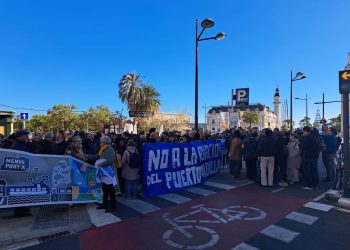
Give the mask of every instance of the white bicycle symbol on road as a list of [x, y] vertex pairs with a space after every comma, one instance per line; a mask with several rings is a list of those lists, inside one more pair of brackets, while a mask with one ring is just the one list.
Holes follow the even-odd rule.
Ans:
[[[267, 214], [263, 211], [257, 208], [245, 206], [232, 206], [220, 209], [216, 208], [208, 208], [203, 204], [202, 204], [192, 207], [193, 211], [175, 218], [169, 218], [169, 213], [162, 214], [162, 218], [173, 227], [163, 233], [163, 241], [168, 245], [175, 248], [184, 249], [202, 249], [214, 246], [220, 238], [217, 232], [207, 227], [192, 224], [213, 224], [228, 223], [237, 220], [243, 220], [247, 221], [260, 220], [266, 218]], [[186, 245], [178, 243], [173, 240], [178, 235], [183, 236], [187, 239], [193, 239], [195, 232], [200, 232], [206, 234], [207, 236], [203, 237], [207, 241], [200, 244], [194, 245]], [[191, 219], [193, 215], [205, 212], [211, 219]], [[191, 235], [190, 231], [193, 232]]]

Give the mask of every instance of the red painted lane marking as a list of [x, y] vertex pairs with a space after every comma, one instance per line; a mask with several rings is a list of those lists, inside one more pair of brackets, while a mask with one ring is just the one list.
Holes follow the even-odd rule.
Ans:
[[211, 247], [219, 249], [228, 249], [248, 239], [266, 227], [276, 222], [288, 214], [304, 205], [308, 200], [298, 198], [284, 195], [265, 192], [250, 189], [250, 188], [243, 187], [219, 193], [208, 197], [204, 197], [182, 204], [172, 206], [149, 214], [136, 217], [132, 219], [103, 227], [87, 231], [80, 234], [81, 249], [85, 250], [92, 249], [173, 249], [183, 247]]

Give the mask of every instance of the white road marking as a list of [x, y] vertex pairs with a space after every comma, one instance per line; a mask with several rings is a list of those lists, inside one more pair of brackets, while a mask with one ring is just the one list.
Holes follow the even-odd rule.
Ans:
[[343, 208], [336, 208], [337, 210], [343, 212], [350, 213], [350, 210]]
[[185, 189], [185, 190], [190, 192], [204, 196], [207, 196], [215, 194], [216, 192], [208, 190], [195, 187], [191, 187], [187, 189]]
[[136, 199], [129, 199], [121, 198], [116, 200], [121, 203], [123, 203], [122, 204], [131, 208], [143, 214], [147, 214], [152, 212], [160, 210], [160, 208], [144, 201]]
[[118, 222], [122, 221], [121, 220], [120, 218], [110, 213], [105, 213], [105, 210], [103, 209], [98, 210], [96, 209], [96, 205], [90, 204], [88, 204], [87, 207], [87, 211], [89, 215], [90, 219], [91, 222], [94, 226], [99, 227], [110, 224]]
[[177, 204], [180, 204], [191, 200], [191, 199], [181, 195], [174, 193], [170, 193], [161, 195], [157, 196], [159, 197], [166, 200], [170, 201]]
[[235, 246], [237, 247], [232, 248], [232, 250], [259, 250], [259, 248], [257, 248], [251, 245], [244, 243], [240, 243], [242, 244]]
[[295, 221], [309, 225], [311, 225], [316, 221], [318, 220], [318, 217], [312, 216], [305, 214], [296, 212], [292, 212], [286, 216], [287, 219]]
[[309, 202], [305, 204], [304, 207], [306, 207], [318, 210], [327, 212], [333, 208], [333, 206], [319, 203], [313, 202]]
[[11, 246], [7, 246], [7, 247], [3, 249], [12, 250], [16, 250], [26, 248], [32, 246], [34, 246], [40, 244], [40, 242], [36, 239], [35, 239], [24, 243], [23, 242], [15, 244]]
[[253, 181], [246, 181], [242, 184], [237, 185], [240, 187], [241, 187], [249, 185], [255, 182]]
[[332, 189], [330, 189], [328, 190], [319, 196], [313, 199], [313, 201], [318, 201], [324, 198], [326, 194], [327, 193], [332, 191]]
[[295, 239], [300, 233], [274, 225], [270, 225], [270, 226], [266, 228], [259, 232], [262, 234], [282, 241], [288, 243]]
[[281, 188], [271, 191], [271, 193], [276, 193], [281, 191], [285, 189], [286, 188]]
[[208, 181], [203, 184], [209, 186], [210, 186], [226, 190], [230, 190], [231, 189], [236, 188], [236, 186], [225, 184], [214, 182]]

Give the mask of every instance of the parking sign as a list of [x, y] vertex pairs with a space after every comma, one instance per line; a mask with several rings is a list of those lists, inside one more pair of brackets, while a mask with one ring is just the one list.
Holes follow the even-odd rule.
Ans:
[[239, 106], [245, 106], [249, 105], [249, 88], [239, 88], [241, 89], [236, 89], [236, 105]]

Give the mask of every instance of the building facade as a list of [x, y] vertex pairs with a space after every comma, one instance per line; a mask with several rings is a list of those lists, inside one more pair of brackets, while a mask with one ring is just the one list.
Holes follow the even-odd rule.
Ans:
[[15, 112], [13, 111], [0, 111], [0, 134], [7, 136], [8, 136], [12, 133], [13, 133], [14, 128], [13, 126], [14, 122], [14, 118]]
[[280, 128], [281, 124], [281, 114], [280, 109], [281, 105], [279, 92], [278, 87], [275, 92], [274, 99], [274, 111], [271, 111], [269, 107], [260, 103], [256, 104], [248, 105], [244, 107], [231, 107], [227, 105], [214, 106], [208, 110], [206, 123], [207, 125], [207, 130], [213, 133], [221, 133], [227, 129], [238, 127], [248, 128], [250, 125], [249, 123], [245, 123], [242, 119], [243, 113], [247, 111], [249, 112], [252, 111], [258, 113], [259, 118], [259, 122], [256, 124], [252, 123], [250, 127], [258, 127], [260, 130], [264, 128]]

